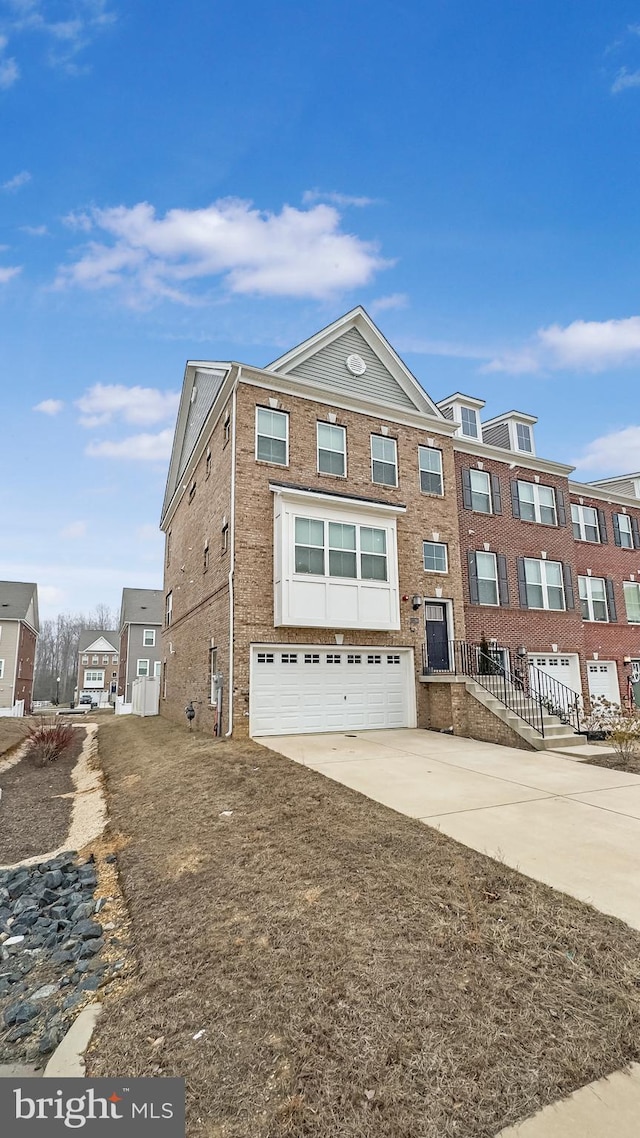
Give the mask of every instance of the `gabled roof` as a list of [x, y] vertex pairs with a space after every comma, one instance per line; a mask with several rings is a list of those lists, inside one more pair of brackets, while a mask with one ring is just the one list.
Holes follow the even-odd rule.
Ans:
[[527, 413], [515, 410], [511, 410], [483, 421], [481, 426], [490, 426], [508, 420], [515, 420], [533, 425], [539, 421], [537, 417]]
[[0, 619], [23, 620], [39, 633], [39, 622], [37, 584], [33, 583], [9, 581], [0, 581]]
[[[358, 306], [267, 366], [266, 371], [289, 376], [319, 389], [357, 396], [394, 409], [407, 409], [443, 421], [441, 412], [362, 307]], [[353, 371], [350, 365], [351, 357], [359, 357], [358, 370]]]
[[92, 651], [97, 653], [104, 652], [119, 653], [119, 634], [114, 630], [107, 630], [85, 629], [81, 631], [79, 641], [79, 653]]
[[173, 442], [166, 488], [162, 511], [163, 517], [180, 482], [208, 415], [231, 367], [230, 363], [188, 361], [186, 366]]
[[164, 596], [162, 590], [124, 588], [122, 594], [120, 625], [121, 630], [127, 624], [139, 624], [147, 626], [162, 625], [164, 621]]
[[485, 405], [485, 401], [479, 398], [475, 397], [459, 392], [456, 392], [445, 398], [438, 400], [437, 406], [440, 408], [443, 406], [447, 406], [452, 403], [457, 402], [463, 403], [481, 410]]

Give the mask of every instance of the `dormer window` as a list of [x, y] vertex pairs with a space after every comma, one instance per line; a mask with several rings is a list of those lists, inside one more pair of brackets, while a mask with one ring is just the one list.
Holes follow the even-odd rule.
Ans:
[[516, 434], [517, 450], [528, 453], [532, 453], [532, 442], [531, 429], [528, 424], [517, 422], [516, 425]]
[[478, 426], [477, 411], [473, 408], [462, 405], [460, 408], [461, 424], [461, 431], [462, 435], [472, 438], [478, 438]]

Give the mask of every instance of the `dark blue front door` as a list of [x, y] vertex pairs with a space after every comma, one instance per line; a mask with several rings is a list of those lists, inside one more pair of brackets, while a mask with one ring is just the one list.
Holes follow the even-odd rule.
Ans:
[[446, 604], [426, 601], [425, 606], [426, 632], [427, 664], [430, 670], [439, 671], [445, 671], [449, 669], [449, 649]]

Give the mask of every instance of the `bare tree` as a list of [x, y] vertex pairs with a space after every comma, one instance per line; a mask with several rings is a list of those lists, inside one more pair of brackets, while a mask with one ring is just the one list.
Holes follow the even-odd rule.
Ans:
[[98, 604], [94, 612], [87, 614], [59, 613], [56, 618], [43, 620], [40, 627], [34, 682], [34, 698], [38, 700], [54, 699], [58, 693], [61, 702], [67, 702], [73, 698], [77, 677], [79, 641], [82, 629], [94, 629], [104, 631], [116, 629], [118, 625], [118, 617], [107, 605]]

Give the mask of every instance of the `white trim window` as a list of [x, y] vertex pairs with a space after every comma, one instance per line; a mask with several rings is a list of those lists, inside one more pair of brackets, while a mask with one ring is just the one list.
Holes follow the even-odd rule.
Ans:
[[462, 405], [460, 409], [461, 434], [466, 437], [477, 439], [479, 435], [478, 428], [478, 419], [476, 409]]
[[442, 451], [436, 448], [425, 446], [418, 446], [420, 482], [421, 492], [440, 496], [444, 495]]
[[156, 643], [156, 631], [153, 627], [153, 629], [143, 629], [143, 646], [148, 647], [155, 647]]
[[493, 512], [492, 506], [491, 485], [489, 473], [477, 469], [471, 468], [469, 472], [471, 496], [471, 506], [473, 511], [489, 514]]
[[136, 673], [137, 677], [149, 677], [149, 659], [137, 659], [137, 669]]
[[597, 509], [590, 507], [572, 503], [571, 508], [572, 527], [574, 539], [594, 543], [601, 543], [602, 539], [600, 529]]
[[548, 525], [558, 525], [555, 493], [553, 487], [541, 485], [525, 481], [517, 480], [520, 515], [520, 519]]
[[628, 623], [640, 623], [640, 584], [633, 582], [624, 582], [623, 585], [625, 606]]
[[630, 515], [620, 513], [614, 515], [614, 521], [617, 520], [617, 526], [620, 538], [620, 547], [630, 549], [634, 549], [633, 533]]
[[0, 680], [4, 678], [4, 669], [5, 663], [4, 659], [0, 659]]
[[496, 606], [500, 604], [498, 580], [497, 558], [495, 553], [476, 551], [475, 555], [477, 576], [479, 604]]
[[516, 444], [518, 452], [533, 453], [533, 449], [531, 428], [527, 423], [516, 422]]
[[375, 527], [335, 522], [305, 517], [295, 516], [294, 573], [299, 574], [386, 582], [388, 578], [386, 530]]
[[317, 472], [342, 477], [346, 476], [347, 468], [346, 445], [346, 428], [325, 422], [317, 422]]
[[112, 658], [112, 662], [113, 664], [117, 664], [119, 660], [118, 655], [116, 654], [114, 654]]
[[609, 615], [605, 579], [597, 577], [578, 576], [579, 595], [582, 614], [584, 621], [609, 622]]
[[109, 664], [110, 660], [109, 659], [109, 655], [103, 655], [102, 659], [102, 663], [105, 664]]
[[278, 465], [287, 466], [289, 461], [288, 453], [289, 441], [289, 418], [288, 413], [261, 407], [256, 407], [256, 447], [255, 452], [256, 460]]
[[165, 627], [169, 627], [172, 622], [172, 604], [173, 606], [172, 590], [166, 594], [165, 605]]
[[93, 655], [92, 658], [92, 664], [96, 665], [99, 664], [99, 656], [97, 655]]
[[542, 609], [556, 611], [564, 611], [566, 607], [562, 562], [524, 558], [524, 568], [527, 603], [529, 609]]
[[424, 568], [426, 572], [442, 574], [448, 574], [448, 548], [446, 543], [431, 541], [423, 541], [423, 558]]
[[377, 484], [394, 487], [398, 486], [397, 444], [395, 439], [385, 436], [371, 434], [371, 455], [372, 481]]
[[154, 678], [160, 678], [161, 674], [162, 665], [161, 661], [157, 660], [154, 663], [154, 673], [153, 671]]
[[104, 678], [105, 674], [103, 669], [90, 669], [85, 671], [84, 680], [84, 686], [100, 687], [104, 686]]
[[82, 664], [84, 665], [88, 665], [89, 663], [89, 658], [86, 654], [82, 656]]

